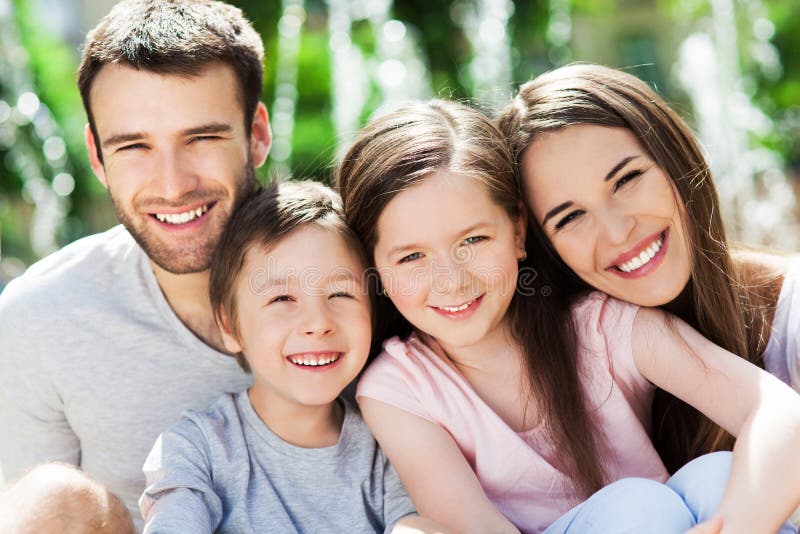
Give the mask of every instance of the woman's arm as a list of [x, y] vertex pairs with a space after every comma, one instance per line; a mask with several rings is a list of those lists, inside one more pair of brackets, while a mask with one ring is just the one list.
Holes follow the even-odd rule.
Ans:
[[463, 533], [519, 533], [518, 529], [501, 514], [488, 499], [474, 473], [452, 438], [443, 428], [429, 421], [393, 406], [368, 397], [359, 396], [358, 400], [364, 418], [384, 451], [399, 475], [419, 513], [454, 532]]
[[641, 308], [634, 321], [632, 345], [634, 361], [642, 375], [656, 385], [695, 407], [737, 438], [731, 474], [719, 510], [722, 520], [724, 534], [770, 532], [776, 532], [800, 502], [800, 396], [775, 377], [707, 340], [685, 323], [658, 310]]

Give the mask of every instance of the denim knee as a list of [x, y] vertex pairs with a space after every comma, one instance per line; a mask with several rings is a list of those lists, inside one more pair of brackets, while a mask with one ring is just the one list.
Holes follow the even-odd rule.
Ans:
[[697, 521], [701, 522], [711, 518], [718, 508], [720, 502], [729, 478], [732, 461], [732, 453], [726, 451], [707, 454], [694, 459], [679, 470], [665, 483], [681, 496]]
[[611, 534], [646, 532], [654, 534], [682, 534], [695, 524], [694, 518], [680, 497], [671, 489], [665, 485], [652, 480], [640, 478], [626, 478], [608, 485], [600, 490], [552, 524], [545, 532], [549, 534], [573, 534], [591, 532], [599, 532]]

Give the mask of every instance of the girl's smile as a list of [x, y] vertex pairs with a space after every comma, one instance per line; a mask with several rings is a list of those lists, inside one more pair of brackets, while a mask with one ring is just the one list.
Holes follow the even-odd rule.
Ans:
[[460, 320], [471, 316], [480, 305], [483, 298], [483, 294], [479, 297], [468, 301], [458, 306], [431, 306], [432, 309], [441, 315], [449, 319]]

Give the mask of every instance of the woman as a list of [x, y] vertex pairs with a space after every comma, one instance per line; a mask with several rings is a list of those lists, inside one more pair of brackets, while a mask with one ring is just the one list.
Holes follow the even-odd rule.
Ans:
[[[775, 253], [729, 244], [723, 227], [717, 194], [697, 140], [684, 122], [650, 87], [630, 74], [593, 64], [565, 66], [525, 83], [499, 118], [499, 127], [508, 140], [519, 169], [530, 211], [532, 231], [545, 241], [579, 291], [593, 287], [619, 299], [643, 306], [658, 306], [680, 317], [716, 344], [768, 370], [798, 390], [799, 384], [795, 370], [800, 360], [791, 310], [800, 306], [800, 284], [794, 283], [800, 272], [798, 262]], [[668, 468], [672, 471], [703, 452], [732, 448], [733, 438], [683, 402], [661, 393], [654, 411], [654, 440]]]

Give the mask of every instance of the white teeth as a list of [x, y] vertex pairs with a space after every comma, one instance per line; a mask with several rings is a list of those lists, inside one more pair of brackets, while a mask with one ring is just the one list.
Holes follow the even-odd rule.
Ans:
[[339, 356], [338, 354], [331, 356], [324, 356], [320, 357], [312, 355], [306, 355], [290, 357], [290, 361], [297, 365], [310, 366], [319, 366], [326, 365], [338, 360]]
[[172, 224], [184, 224], [201, 216], [208, 211], [208, 205], [205, 205], [196, 209], [181, 213], [173, 214], [164, 214], [156, 213], [155, 215], [158, 220], [162, 222], [166, 222]]
[[622, 271], [627, 273], [640, 268], [651, 260], [658, 252], [663, 244], [663, 239], [660, 237], [655, 241], [646, 249], [641, 252], [640, 255], [625, 263], [619, 265], [618, 268]]
[[439, 307], [440, 309], [453, 313], [462, 311], [467, 309], [474, 301], [475, 300], [472, 300], [462, 305], [453, 307], [451, 306], [443, 306]]

